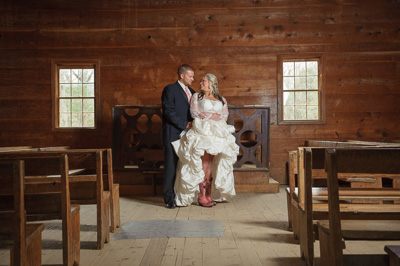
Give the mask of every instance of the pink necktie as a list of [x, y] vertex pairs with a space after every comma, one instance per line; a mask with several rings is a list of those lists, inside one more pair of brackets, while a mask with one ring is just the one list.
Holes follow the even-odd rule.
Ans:
[[191, 95], [187, 86], [185, 86], [185, 90], [188, 100], [189, 104], [190, 103], [191, 97]]

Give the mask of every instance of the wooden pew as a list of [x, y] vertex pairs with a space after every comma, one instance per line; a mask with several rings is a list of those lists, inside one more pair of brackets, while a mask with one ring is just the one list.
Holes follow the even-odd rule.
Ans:
[[[71, 182], [70, 186], [71, 192], [71, 200], [76, 203], [81, 204], [97, 204], [98, 232], [98, 248], [102, 250], [104, 243], [109, 241], [109, 234], [105, 232], [105, 228], [108, 228], [108, 224], [105, 224], [106, 219], [103, 221], [104, 212], [109, 209], [111, 224], [111, 232], [115, 232], [120, 225], [119, 184], [115, 184], [114, 181], [112, 163], [112, 153], [111, 149], [70, 149], [69, 146], [59, 146], [55, 147], [43, 147], [37, 148], [41, 151], [65, 152], [71, 154], [70, 159], [70, 163], [75, 168], [74, 172], [70, 172], [71, 178]], [[88, 162], [88, 158], [84, 154], [92, 155], [95, 156], [95, 152], [101, 153], [106, 152], [106, 159], [104, 164], [103, 160], [92, 160], [92, 163]], [[87, 169], [79, 167], [85, 167], [98, 172], [97, 179], [93, 179], [94, 175], [84, 176], [76, 176]], [[103, 174], [99, 172], [104, 166], [107, 166], [107, 173], [103, 176], [107, 177], [103, 180], [100, 178]], [[86, 194], [90, 194], [91, 191], [92, 196], [90, 202], [86, 200], [81, 200], [82, 196]], [[80, 182], [86, 183], [86, 190], [82, 189]], [[105, 205], [110, 205], [110, 207], [106, 209]], [[100, 191], [103, 191], [103, 196], [101, 196]], [[104, 153], [100, 156], [104, 159]], [[86, 162], [80, 162], [83, 158]], [[109, 199], [110, 203], [105, 202]], [[97, 169], [97, 163], [99, 169]], [[102, 213], [103, 215], [98, 215]]]
[[[313, 221], [321, 219], [326, 219], [328, 214], [328, 204], [327, 206], [328, 195], [326, 187], [313, 187], [313, 183], [316, 171], [319, 178], [326, 178], [326, 175], [322, 176], [321, 170], [324, 169], [325, 155], [326, 148], [320, 147], [309, 147], [307, 148], [299, 148], [299, 178], [303, 181], [299, 182], [298, 193], [298, 197], [292, 199], [292, 203], [294, 215], [293, 229], [297, 230], [299, 239], [301, 256], [305, 259], [307, 265], [313, 265], [314, 257], [314, 225]], [[397, 206], [389, 205], [376, 205], [381, 201], [390, 201], [395, 202], [400, 196], [400, 190], [393, 190], [389, 196], [386, 189], [376, 189], [372, 191], [373, 188], [354, 188], [349, 186], [340, 188], [340, 194], [341, 200], [352, 202], [367, 198], [370, 200], [369, 205], [366, 204], [350, 205], [343, 206], [342, 210], [344, 219], [373, 219], [374, 214], [382, 209], [389, 215], [398, 211]], [[349, 180], [349, 174], [345, 173], [338, 176], [342, 180]], [[370, 178], [381, 178], [382, 174], [376, 175], [369, 174]], [[351, 174], [352, 178], [360, 177], [360, 174]], [[385, 175], [389, 177], [394, 175]]]
[[[297, 224], [292, 222], [297, 219], [296, 212], [293, 211], [292, 200], [297, 201], [299, 191], [296, 187], [296, 180], [300, 183], [299, 185], [304, 187], [304, 174], [303, 159], [299, 156], [299, 149], [303, 149], [305, 147], [319, 147], [323, 148], [336, 147], [367, 147], [376, 146], [381, 143], [375, 142], [369, 142], [365, 141], [361, 142], [351, 141], [334, 141], [312, 140], [306, 140], [303, 147], [298, 147], [298, 149], [294, 150], [288, 152], [288, 181], [289, 185], [286, 189], [287, 196], [288, 216], [288, 226], [290, 230], [292, 230], [296, 239], [298, 238], [298, 233]], [[313, 179], [326, 179], [326, 174], [324, 173], [323, 168], [313, 171]], [[382, 143], [383, 146], [392, 145], [399, 146], [399, 143]], [[364, 183], [360, 186], [367, 187], [373, 185]], [[400, 188], [400, 181], [395, 181], [398, 187]], [[352, 182], [351, 186], [356, 186], [358, 185]], [[299, 163], [301, 168], [299, 174]], [[300, 156], [302, 156], [301, 152]]]
[[[32, 150], [20, 151], [0, 153], [0, 160], [24, 160], [25, 164], [25, 198], [26, 220], [31, 221], [58, 220], [62, 220], [63, 263], [65, 265], [75, 265], [79, 264], [80, 258], [80, 205], [71, 205], [70, 200], [68, 165], [68, 157], [65, 153], [57, 154], [46, 152], [40, 152]], [[61, 177], [37, 177], [47, 175], [54, 171], [54, 169], [58, 169], [57, 172]], [[3, 210], [7, 204], [7, 200], [0, 201], [0, 210]], [[28, 176], [36, 176], [32, 178]]]
[[7, 248], [11, 249], [10, 258], [11, 265], [24, 265], [41, 266], [42, 237], [41, 235], [44, 228], [44, 224], [26, 224], [26, 218], [24, 200], [24, 161], [18, 161], [0, 162], [0, 201], [5, 201], [4, 197], [8, 198], [12, 197], [11, 203], [8, 207], [9, 211], [7, 211], [7, 207], [0, 211], [0, 248]]
[[[321, 265], [344, 265], [343, 246], [343, 239], [361, 240], [378, 239], [382, 240], [391, 239], [400, 239], [400, 205], [396, 204], [380, 204], [379, 209], [372, 205], [370, 209], [374, 209], [374, 213], [373, 220], [343, 220], [343, 206], [349, 203], [342, 203], [339, 196], [338, 173], [354, 173], [395, 174], [400, 175], [400, 148], [356, 148], [352, 149], [327, 149], [325, 157], [325, 168], [328, 178], [328, 216], [329, 220], [322, 220], [318, 221], [318, 225], [321, 259]], [[398, 192], [398, 189], [387, 188], [388, 192]], [[356, 209], [358, 205], [369, 205], [367, 204], [352, 204]], [[392, 208], [385, 208], [387, 206]]]
[[[113, 183], [112, 158], [112, 154], [111, 149], [69, 149], [61, 147], [59, 148], [46, 149], [48, 153], [55, 154], [62, 154], [64, 153], [68, 155], [70, 169], [76, 169], [75, 173], [70, 176], [70, 184], [71, 202], [82, 205], [96, 205], [97, 211], [97, 248], [102, 249], [105, 243], [110, 242], [110, 217], [111, 219], [111, 231], [115, 232], [116, 228], [120, 226], [119, 199], [119, 185]], [[104, 166], [107, 166], [107, 172], [103, 176]], [[52, 175], [52, 177], [57, 177], [57, 175]], [[103, 156], [106, 152], [106, 157]]]
[[105, 243], [110, 242], [110, 226], [109, 228], [110, 214], [111, 194], [109, 190], [104, 190], [103, 175], [103, 149], [72, 149], [63, 151], [68, 155], [69, 163], [69, 167], [73, 169], [85, 169], [84, 171], [70, 176], [70, 184], [71, 202], [76, 204], [85, 205], [96, 205], [97, 237], [97, 248], [102, 249]]
[[[288, 226], [290, 230], [292, 230], [296, 239], [298, 238], [298, 228], [297, 223], [293, 222], [293, 220], [297, 220], [297, 213], [293, 210], [293, 206], [292, 201], [296, 204], [298, 203], [299, 191], [296, 187], [296, 179], [299, 186], [304, 187], [304, 173], [303, 152], [300, 151], [305, 147], [298, 147], [298, 149], [288, 152], [288, 180], [289, 185], [286, 189], [287, 196], [288, 216]], [[360, 144], [356, 144], [347, 142], [331, 141], [326, 141], [306, 140], [304, 146], [307, 147], [319, 147], [323, 148], [334, 147], [345, 147], [364, 146], [369, 145], [364, 143]], [[318, 179], [324, 179], [327, 177], [323, 171], [323, 167], [322, 169], [313, 172], [313, 178]]]
[[[104, 243], [109, 242], [109, 220], [111, 220], [111, 232], [115, 232], [121, 224], [120, 219], [119, 188], [119, 184], [114, 183], [112, 163], [112, 153], [111, 149], [71, 149], [66, 151], [70, 158], [70, 165], [76, 169], [87, 169], [82, 173], [71, 176], [71, 200], [76, 203], [81, 204], [97, 204], [98, 248], [102, 250]], [[106, 165], [106, 172], [104, 175], [104, 169]], [[84, 190], [82, 186], [86, 186]], [[92, 170], [96, 173], [91, 173]]]

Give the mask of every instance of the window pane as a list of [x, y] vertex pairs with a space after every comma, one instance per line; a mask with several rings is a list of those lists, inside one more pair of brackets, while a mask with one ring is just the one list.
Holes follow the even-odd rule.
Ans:
[[84, 99], [83, 102], [83, 112], [94, 112], [94, 99]]
[[284, 119], [287, 120], [292, 120], [296, 119], [294, 117], [294, 106], [284, 106]]
[[293, 105], [294, 103], [294, 92], [285, 92], [283, 93], [284, 101], [284, 105]]
[[60, 99], [59, 103], [60, 107], [59, 105], [60, 112], [70, 112], [71, 110], [71, 100], [69, 99]]
[[86, 97], [94, 97], [94, 84], [84, 84], [83, 87], [83, 96]]
[[305, 77], [295, 77], [295, 90], [305, 90], [307, 89], [306, 84], [307, 78]]
[[288, 59], [284, 59], [285, 61], [281, 60], [282, 68], [281, 90], [280, 94], [282, 97], [280, 104], [282, 109], [282, 121], [295, 121], [320, 120], [321, 107], [320, 96], [321, 84], [319, 80], [321, 74], [320, 71], [318, 59], [303, 59], [297, 58], [292, 60]]
[[306, 105], [306, 92], [295, 92], [295, 105]]
[[295, 106], [295, 120], [306, 120], [307, 118], [306, 108], [308, 107], [305, 106]]
[[82, 69], [72, 69], [72, 83], [82, 83]]
[[70, 127], [71, 125], [71, 114], [69, 113], [60, 113], [59, 119], [60, 117], [59, 126], [62, 127]]
[[82, 127], [82, 113], [72, 113], [72, 127]]
[[295, 62], [295, 76], [305, 76], [306, 74], [306, 62]]
[[60, 69], [59, 72], [59, 83], [69, 83], [71, 82], [70, 69]]
[[284, 62], [283, 65], [283, 76], [294, 76], [294, 62]]
[[292, 77], [284, 77], [283, 80], [283, 90], [294, 90], [294, 78]]
[[83, 72], [83, 83], [94, 83], [94, 69], [84, 69]]
[[72, 97], [82, 97], [82, 85], [80, 84], [72, 84]]
[[318, 77], [316, 76], [308, 76], [307, 79], [307, 89], [310, 90], [318, 90]]
[[84, 113], [83, 116], [83, 126], [86, 127], [94, 127], [94, 113]]
[[308, 91], [307, 94], [307, 105], [318, 105], [318, 92], [316, 91]]
[[70, 97], [71, 95], [71, 88], [70, 84], [60, 84], [59, 87], [60, 85], [59, 93], [60, 97]]
[[82, 99], [72, 99], [72, 112], [82, 112]]
[[56, 89], [58, 88], [57, 98], [58, 104], [58, 123], [59, 127], [88, 127], [92, 128], [95, 127], [96, 117], [95, 110], [96, 112], [95, 85], [95, 67], [91, 68], [84, 64], [81, 69], [78, 67], [67, 69], [63, 66], [58, 69], [58, 83]]
[[308, 106], [307, 109], [307, 119], [314, 120], [318, 120], [318, 106]]
[[317, 75], [318, 73], [318, 62], [316, 61], [310, 61], [308, 62], [307, 63], [307, 75]]

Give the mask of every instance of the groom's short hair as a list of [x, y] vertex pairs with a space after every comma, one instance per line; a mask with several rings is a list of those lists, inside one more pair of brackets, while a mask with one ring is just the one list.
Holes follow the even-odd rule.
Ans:
[[181, 74], [185, 74], [188, 71], [194, 71], [194, 69], [190, 66], [186, 64], [183, 64], [179, 66], [178, 71], [178, 76], [179, 78]]

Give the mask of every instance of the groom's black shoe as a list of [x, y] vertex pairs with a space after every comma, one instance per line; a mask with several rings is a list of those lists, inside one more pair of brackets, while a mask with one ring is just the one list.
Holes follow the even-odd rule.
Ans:
[[166, 208], [171, 209], [175, 209], [176, 206], [175, 203], [171, 202], [173, 203], [168, 203], [166, 206]]

